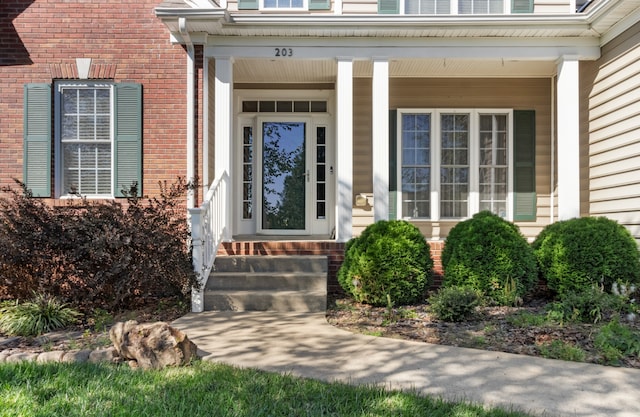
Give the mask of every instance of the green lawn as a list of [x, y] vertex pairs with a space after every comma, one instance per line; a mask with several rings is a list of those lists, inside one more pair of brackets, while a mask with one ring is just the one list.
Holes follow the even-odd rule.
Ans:
[[82, 364], [42, 364], [24, 362], [16, 364], [0, 364], [0, 416], [66, 416], [119, 416], [152, 417], [243, 416], [251, 417], [266, 416], [374, 416], [525, 417], [529, 414], [498, 410], [489, 410], [465, 403], [451, 403], [411, 394], [374, 387], [357, 387], [336, 383], [327, 383], [253, 370], [243, 370], [209, 362], [197, 362], [193, 366], [155, 371], [132, 370], [125, 366]]

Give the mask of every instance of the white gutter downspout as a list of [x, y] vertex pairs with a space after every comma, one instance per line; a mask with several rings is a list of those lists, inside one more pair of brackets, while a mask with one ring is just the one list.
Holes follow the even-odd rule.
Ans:
[[[194, 103], [195, 98], [194, 89], [195, 57], [195, 50], [186, 27], [186, 18], [180, 17], [178, 20], [179, 30], [187, 49], [187, 108], [186, 114], [187, 118], [186, 122], [187, 140], [187, 181], [192, 181], [195, 177], [195, 154]], [[189, 190], [187, 196], [187, 208], [195, 208], [195, 197], [194, 190]]]

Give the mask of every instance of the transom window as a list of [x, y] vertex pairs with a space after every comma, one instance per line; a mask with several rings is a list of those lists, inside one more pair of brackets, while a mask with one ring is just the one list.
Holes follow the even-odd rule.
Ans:
[[71, 85], [58, 85], [56, 100], [60, 103], [56, 107], [59, 144], [59, 171], [61, 178], [61, 195], [113, 196], [112, 185], [112, 88], [108, 85]]
[[244, 100], [242, 103], [242, 112], [249, 113], [322, 113], [327, 112], [327, 101], [295, 100]]
[[509, 164], [512, 139], [511, 128], [512, 110], [398, 110], [399, 150], [399, 185], [400, 194], [399, 208], [403, 218], [436, 220], [466, 218], [482, 210], [488, 210], [507, 219], [511, 218], [508, 202], [511, 182]]

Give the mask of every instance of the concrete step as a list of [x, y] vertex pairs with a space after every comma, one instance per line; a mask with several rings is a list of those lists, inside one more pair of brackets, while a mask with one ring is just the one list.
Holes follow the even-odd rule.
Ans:
[[321, 312], [326, 311], [326, 307], [327, 299], [326, 292], [319, 291], [311, 292], [287, 291], [206, 291], [204, 299], [206, 310], [231, 311], [266, 311], [289, 312]]
[[214, 268], [205, 286], [204, 299], [205, 310], [236, 311], [320, 312], [326, 311], [328, 258], [323, 256], [252, 255], [217, 256]]
[[264, 291], [262, 290], [283, 291], [325, 291], [327, 286], [326, 277], [326, 273], [306, 272], [295, 272], [291, 273], [277, 272], [272, 273], [264, 272], [246, 273], [248, 272], [215, 272], [208, 281], [205, 289], [213, 291], [226, 290], [240, 290], [244, 291], [251, 290]]

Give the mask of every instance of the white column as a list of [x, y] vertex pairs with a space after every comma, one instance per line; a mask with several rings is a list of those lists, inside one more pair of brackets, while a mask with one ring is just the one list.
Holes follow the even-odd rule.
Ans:
[[[197, 140], [195, 136], [195, 90], [196, 86], [195, 77], [195, 53], [193, 44], [187, 42], [187, 96], [186, 100], [187, 104], [186, 114], [187, 118], [186, 134], [187, 150], [187, 181], [191, 181], [197, 176], [197, 168], [195, 163], [196, 147]], [[187, 208], [192, 208], [200, 204], [195, 199], [195, 194], [193, 190], [189, 190], [187, 198]]]
[[210, 107], [208, 91], [212, 87], [209, 82], [209, 58], [205, 57], [203, 59], [203, 85], [202, 94], [203, 106], [202, 135], [203, 139], [202, 160], [202, 171], [201, 186], [202, 194], [201, 198], [205, 196], [213, 180], [210, 170], [211, 169], [209, 155], [210, 146], [209, 123], [209, 105]]
[[[232, 164], [233, 122], [233, 57], [216, 57], [215, 60], [215, 138], [215, 154], [214, 165], [215, 179], [225, 178], [229, 182], [232, 172]], [[223, 235], [223, 240], [230, 240], [232, 236], [231, 228], [232, 220], [231, 215], [232, 187], [226, 186], [225, 207], [226, 213], [224, 213], [222, 218], [226, 220]]]
[[389, 219], [389, 61], [385, 58], [374, 58], [373, 62], [372, 99], [372, 139], [373, 173], [374, 215], [374, 221]]
[[347, 242], [352, 236], [353, 163], [353, 58], [337, 58], [337, 94], [336, 129], [336, 219], [336, 242]]
[[580, 153], [579, 142], [579, 62], [577, 58], [569, 57], [564, 57], [558, 62], [557, 74], [557, 155], [557, 166], [558, 220], [564, 220], [580, 216], [580, 164], [579, 157]]

